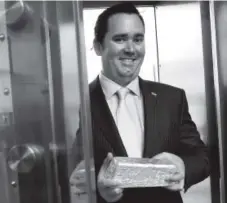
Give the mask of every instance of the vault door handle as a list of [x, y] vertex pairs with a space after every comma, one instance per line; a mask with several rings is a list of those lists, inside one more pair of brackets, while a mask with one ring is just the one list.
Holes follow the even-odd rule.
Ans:
[[8, 153], [7, 160], [8, 165], [10, 169], [19, 173], [29, 173], [33, 168], [41, 163], [43, 163], [42, 162], [44, 158], [44, 148], [40, 146], [32, 144], [24, 144], [22, 145], [16, 145], [11, 148]]

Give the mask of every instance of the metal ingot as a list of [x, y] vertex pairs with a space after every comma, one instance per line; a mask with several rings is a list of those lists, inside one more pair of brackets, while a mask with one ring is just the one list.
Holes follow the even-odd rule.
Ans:
[[11, 148], [8, 154], [7, 160], [9, 168], [13, 170], [13, 171], [17, 171], [19, 173], [28, 173], [36, 166], [40, 163], [42, 162], [44, 154], [44, 149], [40, 146], [35, 145], [31, 144], [25, 144], [23, 145], [18, 145]]
[[100, 170], [99, 177], [98, 175], [98, 180], [109, 185], [110, 184], [117, 185], [122, 188], [145, 187], [158, 187], [167, 186], [170, 184], [165, 179], [173, 175], [177, 170], [174, 164], [168, 163], [162, 163], [158, 161], [147, 158], [140, 158], [118, 157], [114, 157], [109, 163], [105, 162], [108, 165], [103, 165]]

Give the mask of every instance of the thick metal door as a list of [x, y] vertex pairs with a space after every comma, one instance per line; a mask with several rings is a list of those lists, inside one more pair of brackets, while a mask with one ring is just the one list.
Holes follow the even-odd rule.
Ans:
[[5, 178], [3, 194], [4, 202], [8, 203], [15, 202], [19, 203], [24, 202], [53, 202], [53, 174], [50, 165], [51, 154], [48, 145], [51, 141], [50, 119], [48, 97], [45, 93], [47, 86], [47, 77], [45, 59], [45, 53], [41, 35], [40, 37], [42, 20], [38, 15], [41, 11], [41, 3], [25, 4], [22, 2], [1, 2], [1, 40], [0, 44], [1, 50], [0, 83], [1, 93], [0, 102], [1, 128], [0, 137], [2, 158], [1, 163], [2, 172], [1, 176]]
[[[81, 124], [83, 139], [83, 148], [86, 171], [86, 179], [88, 183], [88, 191], [87, 202], [95, 202], [95, 194], [90, 185], [94, 178], [90, 171], [92, 155], [89, 107], [88, 84], [86, 76], [86, 67], [83, 53], [83, 37], [81, 23], [82, 8], [80, 2], [48, 2], [38, 1], [34, 2], [12, 1], [0, 1], [0, 8], [0, 124], [0, 174], [1, 186], [0, 203], [71, 203], [69, 178], [73, 168], [72, 164], [74, 157], [70, 155], [72, 144], [79, 126], [79, 108], [82, 116]], [[65, 44], [71, 38], [71, 48], [69, 56]], [[67, 85], [72, 85], [76, 88], [71, 92], [73, 87]]]
[[[204, 56], [203, 43], [208, 43], [203, 41], [200, 2], [190, 2], [190, 3], [168, 4], [164, 4], [156, 7], [157, 31], [157, 37], [159, 52], [159, 66], [160, 82], [172, 85], [184, 89], [188, 98], [189, 110], [193, 120], [196, 124], [202, 140], [208, 145], [209, 136], [208, 133], [208, 120], [207, 109], [214, 107], [212, 106], [207, 106], [207, 91], [212, 91], [206, 87], [205, 74], [206, 68], [204, 65]], [[211, 190], [210, 177], [194, 186], [186, 193], [182, 195], [185, 203], [190, 203], [196, 198], [198, 202], [211, 203]], [[215, 124], [214, 122], [210, 128], [215, 128]], [[211, 137], [216, 136], [212, 134]]]

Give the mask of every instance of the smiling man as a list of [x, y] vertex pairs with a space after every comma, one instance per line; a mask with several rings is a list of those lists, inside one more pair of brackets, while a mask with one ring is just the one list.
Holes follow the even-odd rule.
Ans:
[[97, 55], [102, 56], [103, 70], [103, 75], [104, 75], [113, 81], [122, 86], [126, 86], [138, 76], [144, 58], [145, 52], [145, 46], [144, 37], [145, 29], [144, 25], [138, 15], [134, 14], [130, 14], [120, 13], [121, 14], [110, 16], [108, 24], [108, 31], [105, 36], [100, 43], [97, 38], [94, 40], [94, 44]]
[[[123, 156], [143, 158], [157, 158], [161, 160], [167, 160], [176, 166], [178, 170], [174, 176], [165, 180], [170, 183], [168, 187], [142, 188], [137, 188], [123, 189], [116, 185], [107, 185], [102, 182], [97, 181], [97, 202], [102, 203], [111, 202], [136, 203], [140, 202], [145, 203], [183, 203], [180, 194], [181, 189], [187, 190], [191, 186], [205, 179], [209, 174], [209, 163], [207, 153], [207, 148], [202, 141], [195, 125], [188, 111], [188, 105], [184, 90], [167, 85], [144, 80], [138, 77], [145, 54], [145, 25], [143, 19], [132, 3], [121, 3], [113, 6], [105, 10], [98, 18], [95, 29], [95, 34], [94, 45], [96, 53], [101, 57], [103, 66], [100, 75], [90, 85], [90, 92], [94, 154], [96, 177], [98, 176], [102, 163], [110, 160], [115, 156]], [[81, 147], [81, 138], [78, 132], [74, 147], [75, 162], [79, 162], [82, 158], [79, 156]], [[72, 173], [71, 179], [71, 183], [82, 186], [81, 188], [86, 188], [86, 182], [77, 184]]]

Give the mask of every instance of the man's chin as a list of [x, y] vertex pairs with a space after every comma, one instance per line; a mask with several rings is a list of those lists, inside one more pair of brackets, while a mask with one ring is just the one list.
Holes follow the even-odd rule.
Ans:
[[137, 70], [136, 72], [133, 68], [133, 72], [130, 68], [130, 70], [127, 70], [123, 72], [121, 72], [121, 77], [129, 78], [133, 79], [138, 75]]
[[137, 75], [129, 74], [128, 75], [126, 74], [122, 75], [121, 76], [121, 81], [125, 84], [123, 85], [127, 85], [137, 77]]
[[125, 72], [120, 74], [121, 78], [125, 78], [125, 79], [129, 80], [133, 78], [134, 74], [129, 72]]

